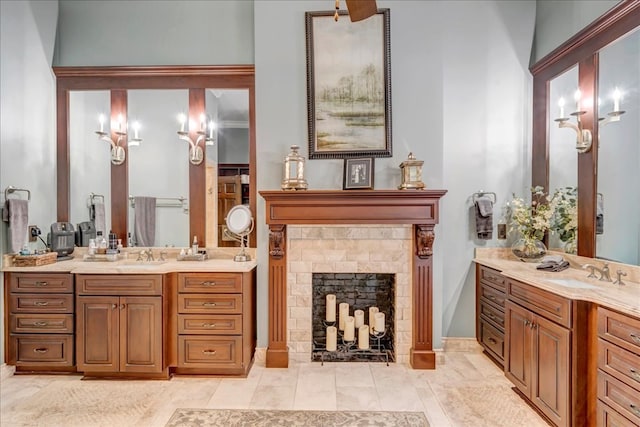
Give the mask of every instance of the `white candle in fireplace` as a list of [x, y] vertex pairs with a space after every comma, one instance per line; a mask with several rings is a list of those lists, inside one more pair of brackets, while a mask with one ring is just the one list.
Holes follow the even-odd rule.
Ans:
[[379, 309], [376, 307], [370, 307], [369, 310], [369, 325], [370, 333], [372, 334], [374, 333], [375, 319], [375, 314], [379, 312]]
[[336, 351], [337, 347], [337, 328], [334, 326], [330, 326], [326, 328], [327, 339], [326, 342], [326, 347], [327, 351]]
[[354, 312], [355, 324], [355, 328], [357, 329], [361, 327], [364, 323], [364, 311], [362, 310], [355, 310]]
[[326, 315], [325, 320], [328, 322], [335, 322], [336, 318], [336, 295], [334, 294], [327, 294], [326, 297]]
[[361, 349], [369, 349], [369, 326], [367, 325], [363, 325], [359, 327], [358, 332], [358, 348]]
[[355, 321], [353, 316], [347, 316], [345, 320], [344, 339], [346, 341], [354, 341], [355, 339]]
[[339, 330], [345, 330], [345, 321], [346, 319], [349, 315], [349, 304], [347, 303], [340, 303], [339, 306]]
[[385, 331], [385, 314], [380, 312], [375, 314], [375, 332], [377, 333], [381, 333]]

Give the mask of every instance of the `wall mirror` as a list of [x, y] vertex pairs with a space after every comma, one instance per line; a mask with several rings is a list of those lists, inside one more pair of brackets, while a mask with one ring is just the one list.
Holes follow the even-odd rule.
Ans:
[[640, 29], [622, 37], [599, 51], [598, 100], [599, 135], [597, 192], [596, 203], [596, 256], [625, 263], [640, 265], [640, 190], [638, 186], [640, 177]]
[[[222, 173], [237, 176], [240, 203], [247, 205], [255, 216], [255, 149], [254, 66], [190, 66], [186, 67], [53, 67], [57, 80], [57, 161], [58, 195], [57, 220], [77, 223], [88, 220], [91, 193], [103, 196], [107, 228], [117, 233], [127, 247], [130, 242], [125, 237], [133, 230], [135, 221], [135, 196], [156, 198], [155, 218], [158, 222], [154, 246], [188, 246], [194, 236], [207, 247], [240, 245], [237, 241], [220, 243], [218, 229], [219, 217], [218, 177]], [[189, 161], [189, 144], [178, 138], [179, 123], [177, 117], [180, 112], [188, 116], [187, 135], [194, 141], [198, 140], [197, 124], [202, 115], [218, 122], [211, 142], [199, 141], [206, 160], [197, 165]], [[109, 144], [99, 140], [95, 132], [101, 126], [97, 118], [100, 113], [105, 114], [105, 134], [115, 137], [119, 117], [123, 116], [128, 141], [134, 138], [134, 123], [139, 122], [140, 144], [122, 144], [126, 159], [120, 164], [111, 163]], [[255, 246], [255, 230], [248, 238], [250, 248]]]
[[[607, 117], [606, 111], [607, 85], [619, 84], [608, 80], [622, 78], [616, 75], [607, 78], [607, 63], [608, 49], [617, 45], [616, 40], [622, 42], [638, 28], [640, 21], [640, 2], [625, 1], [619, 3], [595, 21], [531, 67], [533, 78], [533, 134], [532, 157], [532, 185], [553, 189], [555, 162], [553, 158], [555, 147], [552, 148], [551, 131], [558, 124], [553, 121], [554, 109], [558, 108], [557, 101], [550, 98], [554, 80], [577, 65], [578, 87], [581, 93], [581, 109], [585, 112], [581, 119], [583, 128], [592, 131], [592, 148], [584, 153], [574, 151], [577, 167], [578, 206], [577, 213], [578, 225], [577, 254], [588, 257], [601, 257], [636, 264], [632, 258], [624, 259], [618, 254], [606, 253], [604, 236], [596, 238], [597, 197], [604, 196], [604, 210], [613, 209], [603, 191], [612, 192], [638, 198], [637, 191], [621, 189], [604, 189], [604, 175], [615, 175], [620, 172], [622, 164], [612, 168], [604, 150], [605, 140], [619, 137], [607, 136], [608, 130], [623, 122], [605, 125], [598, 119]], [[631, 49], [624, 65], [616, 64], [610, 65], [615, 69], [628, 67], [628, 62], [640, 63], [636, 49]], [[617, 232], [618, 225], [613, 223], [606, 229], [611, 233], [612, 245], [621, 245], [620, 237], [613, 237]], [[635, 242], [639, 239], [637, 230], [633, 236], [629, 225], [621, 225], [622, 233]], [[558, 129], [572, 135], [574, 150], [577, 133], [566, 129]], [[606, 147], [607, 150], [615, 150], [618, 156], [623, 146], [619, 144], [617, 148]], [[604, 252], [596, 251], [596, 240], [602, 244]], [[638, 214], [628, 219], [637, 222]], [[603, 111], [599, 112], [598, 97]], [[632, 121], [637, 125], [637, 114]], [[637, 84], [632, 90], [640, 89]], [[636, 151], [638, 137], [636, 133]], [[606, 73], [600, 78], [599, 73]]]

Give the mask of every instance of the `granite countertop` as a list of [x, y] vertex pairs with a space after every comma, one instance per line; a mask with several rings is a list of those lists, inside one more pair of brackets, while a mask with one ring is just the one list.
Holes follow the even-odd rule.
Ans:
[[[609, 262], [610, 274], [613, 282], [600, 281], [596, 278], [588, 278], [588, 271], [581, 267], [586, 263], [600, 267], [604, 264], [603, 260], [587, 258], [560, 253], [553, 253], [562, 256], [570, 262], [570, 268], [560, 272], [541, 271], [536, 269], [537, 263], [531, 263], [523, 262], [514, 257], [509, 249], [497, 248], [478, 248], [474, 259], [476, 263], [498, 270], [505, 276], [570, 299], [589, 301], [633, 316], [640, 317], [640, 267]], [[628, 274], [623, 279], [625, 285], [612, 284], [616, 277], [616, 272], [620, 269]], [[565, 285], [552, 282], [559, 279], [570, 282]]]
[[[162, 274], [174, 272], [248, 272], [255, 268], [257, 264], [255, 257], [255, 248], [250, 251], [252, 260], [245, 262], [235, 262], [232, 257], [239, 252], [239, 248], [224, 248], [209, 250], [209, 259], [202, 261], [177, 261], [177, 255], [179, 250], [162, 248], [153, 248], [155, 262], [137, 261], [137, 250], [128, 250], [122, 258], [117, 261], [83, 261], [84, 252], [82, 249], [76, 248], [73, 254], [74, 258], [69, 260], [61, 261], [46, 265], [31, 267], [13, 267], [5, 256], [2, 271], [7, 272], [56, 273], [91, 274]], [[167, 261], [157, 261], [160, 251], [167, 251]]]

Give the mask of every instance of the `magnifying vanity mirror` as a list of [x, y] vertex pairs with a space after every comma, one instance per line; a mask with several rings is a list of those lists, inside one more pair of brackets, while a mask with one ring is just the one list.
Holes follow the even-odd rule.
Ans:
[[[244, 204], [254, 217], [256, 201], [255, 181], [254, 66], [191, 66], [187, 67], [53, 67], [57, 78], [57, 105], [58, 221], [77, 223], [90, 220], [92, 193], [103, 197], [106, 230], [114, 230], [125, 246], [135, 245], [136, 197], [155, 198], [154, 218], [156, 222], [154, 246], [188, 247], [194, 235], [208, 247], [241, 245], [235, 239], [223, 239], [221, 231], [228, 211], [237, 204]], [[191, 122], [197, 122], [203, 114], [216, 126], [211, 138], [199, 142], [204, 158], [199, 165], [189, 161], [190, 149], [178, 136], [179, 127], [177, 116], [184, 113]], [[113, 136], [118, 117], [122, 116], [128, 143], [122, 144], [124, 161], [111, 163], [110, 146], [98, 138], [101, 114], [106, 117], [103, 126], [105, 136]], [[185, 132], [194, 141], [198, 140], [194, 125]], [[221, 190], [220, 183], [227, 181], [239, 182], [236, 189], [228, 185]], [[246, 238], [250, 246], [255, 245], [255, 230]]]

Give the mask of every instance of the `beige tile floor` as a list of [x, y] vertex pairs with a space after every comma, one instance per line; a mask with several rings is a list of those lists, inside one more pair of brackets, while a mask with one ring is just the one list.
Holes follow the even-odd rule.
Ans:
[[423, 411], [433, 427], [446, 426], [522, 426], [531, 427], [548, 425], [511, 390], [511, 385], [499, 368], [480, 352], [443, 352], [436, 370], [413, 370], [403, 364], [359, 363], [310, 363], [291, 361], [289, 369], [269, 369], [255, 364], [246, 379], [175, 377], [169, 381], [81, 381], [80, 376], [12, 375], [10, 367], [3, 366], [0, 387], [0, 426], [164, 426], [176, 408], [219, 408], [305, 410], [404, 411]]

